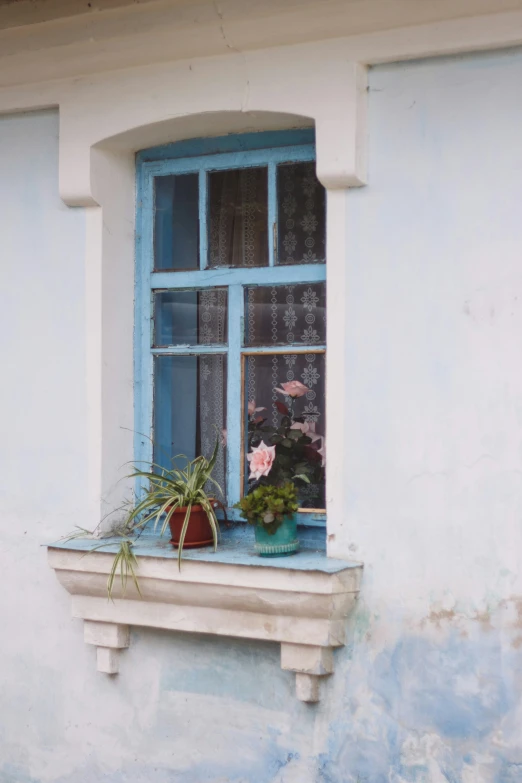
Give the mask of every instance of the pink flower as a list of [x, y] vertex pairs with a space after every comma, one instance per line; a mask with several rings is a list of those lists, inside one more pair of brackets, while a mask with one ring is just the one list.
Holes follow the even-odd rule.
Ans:
[[258, 479], [263, 476], [268, 476], [275, 458], [275, 446], [267, 446], [262, 440], [258, 447], [253, 447], [251, 453], [247, 454], [247, 459], [250, 464], [250, 472], [249, 479], [253, 478]]
[[275, 387], [275, 390], [287, 396], [294, 398], [300, 397], [307, 393], [310, 389], [300, 382], [295, 380], [293, 380], [286, 383], [281, 384], [281, 388]]
[[248, 402], [248, 412], [249, 416], [253, 416], [256, 412], [264, 410], [266, 410], [266, 408], [262, 407], [256, 407], [256, 405], [255, 400], [252, 400]]
[[317, 441], [321, 439], [321, 436], [315, 432], [315, 422], [295, 422], [291, 425], [290, 429], [300, 430], [304, 434], [308, 436], [311, 439], [312, 443]]

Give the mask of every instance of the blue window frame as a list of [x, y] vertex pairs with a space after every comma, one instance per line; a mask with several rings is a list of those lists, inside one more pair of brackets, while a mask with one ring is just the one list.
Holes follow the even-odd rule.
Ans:
[[[324, 362], [326, 343], [324, 323], [307, 327], [293, 341], [292, 326], [297, 319], [293, 305], [283, 304], [288, 330], [283, 343], [274, 333], [269, 343], [263, 336], [249, 340], [248, 325], [252, 305], [270, 289], [273, 313], [281, 304], [276, 302], [278, 290], [298, 294], [307, 325], [315, 320], [311, 312], [317, 301], [316, 287], [324, 292], [326, 277], [325, 251], [317, 264], [312, 253], [314, 222], [300, 248], [301, 258], [282, 258], [298, 244], [295, 233], [283, 234], [281, 227], [284, 193], [282, 167], [315, 161], [314, 131], [306, 130], [256, 133], [180, 142], [137, 153], [136, 301], [135, 326], [135, 460], [152, 461], [159, 430], [178, 433], [175, 452], [191, 454], [192, 433], [182, 430], [188, 421], [194, 421], [194, 407], [201, 404], [197, 381], [200, 371], [216, 374], [216, 383], [226, 389], [219, 399], [225, 423], [226, 443], [224, 470], [226, 474], [226, 499], [231, 519], [239, 516], [231, 507], [243, 494], [245, 482], [245, 414], [250, 393], [246, 376], [255, 362], [261, 375], [268, 370], [268, 356], [274, 366], [283, 360], [294, 363], [302, 377], [316, 383], [318, 362]], [[260, 228], [256, 245], [267, 249], [257, 254], [263, 265], [231, 265], [212, 264], [212, 252], [213, 188], [228, 176], [240, 178], [247, 169], [266, 194], [266, 230]], [[202, 341], [196, 320], [203, 304], [208, 322], [220, 317], [221, 327]], [[324, 502], [317, 508], [302, 509], [301, 523], [325, 525]], [[310, 421], [317, 409], [310, 400]], [[322, 393], [324, 398], [324, 371], [321, 363]], [[295, 377], [289, 370], [284, 379]]]

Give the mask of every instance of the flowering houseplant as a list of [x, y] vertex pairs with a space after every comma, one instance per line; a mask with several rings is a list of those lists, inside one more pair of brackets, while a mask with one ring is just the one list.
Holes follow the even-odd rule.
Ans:
[[275, 403], [281, 418], [278, 426], [269, 425], [262, 413], [266, 408], [256, 407], [255, 400], [248, 403], [248, 447], [247, 460], [249, 468], [248, 492], [237, 505], [241, 510], [242, 517], [252, 524], [262, 525], [266, 533], [274, 535], [286, 519], [294, 515], [298, 508], [298, 490], [308, 484], [321, 484], [324, 479], [324, 438], [315, 432], [315, 423], [305, 421], [304, 417], [295, 414], [296, 400], [310, 391], [303, 383], [293, 380], [276, 387], [276, 391], [287, 398], [288, 405], [279, 400]]
[[276, 387], [276, 391], [287, 398], [288, 405], [278, 400], [275, 404], [282, 417], [278, 426], [271, 426], [260, 412], [266, 409], [256, 407], [253, 401], [249, 403], [248, 440], [249, 453], [246, 455], [250, 470], [249, 479], [249, 491], [260, 485], [281, 485], [286, 481], [297, 482], [297, 487], [310, 483], [321, 483], [324, 478], [324, 438], [315, 432], [315, 422], [306, 422], [304, 417], [295, 414], [296, 400], [311, 390], [299, 381], [293, 380]]

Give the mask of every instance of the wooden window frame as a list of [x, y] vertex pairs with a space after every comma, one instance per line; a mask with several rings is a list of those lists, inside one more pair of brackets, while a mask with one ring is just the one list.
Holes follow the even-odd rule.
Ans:
[[[180, 142], [153, 150], [147, 150], [137, 154], [137, 198], [135, 324], [134, 347], [135, 417], [134, 458], [138, 464], [152, 461], [153, 417], [153, 362], [156, 355], [191, 355], [217, 353], [227, 354], [227, 498], [231, 518], [240, 518], [232, 506], [241, 497], [244, 474], [243, 442], [244, 432], [243, 364], [245, 355], [254, 354], [289, 353], [289, 346], [266, 346], [253, 348], [243, 345], [244, 291], [249, 286], [281, 285], [326, 282], [326, 263], [316, 264], [276, 265], [277, 187], [277, 164], [315, 161], [314, 130], [305, 129], [296, 131], [264, 132]], [[245, 268], [207, 268], [208, 247], [207, 236], [207, 174], [212, 170], [266, 166], [268, 170], [268, 266]], [[201, 289], [226, 286], [228, 290], [228, 346], [174, 346], [153, 348], [152, 294], [158, 290]], [[154, 181], [156, 177], [197, 172], [199, 179], [199, 269], [187, 271], [168, 270], [154, 271]], [[325, 511], [308, 508], [300, 513], [300, 523], [324, 526], [326, 521]], [[325, 345], [295, 346], [295, 352], [326, 352]]]

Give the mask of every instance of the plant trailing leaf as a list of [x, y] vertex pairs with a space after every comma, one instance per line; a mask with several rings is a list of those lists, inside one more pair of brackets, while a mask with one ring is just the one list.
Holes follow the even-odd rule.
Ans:
[[[221, 493], [221, 488], [212, 476], [219, 450], [219, 438], [217, 440], [210, 460], [201, 455], [191, 461], [182, 455], [176, 455], [173, 459], [173, 464], [181, 458], [187, 460], [184, 468], [173, 467], [169, 470], [151, 462], [148, 470], [135, 469], [127, 478], [133, 479], [142, 478], [149, 484], [128, 515], [122, 528], [124, 534], [112, 566], [107, 585], [108, 595], [112, 597], [116, 576], [119, 570], [122, 591], [124, 595], [130, 577], [141, 596], [136, 571], [140, 568], [133, 549], [137, 535], [149, 522], [153, 522], [154, 530], [160, 529], [160, 535], [164, 534], [174, 513], [178, 510], [185, 510], [185, 514], [178, 549], [178, 565], [180, 569], [185, 538], [190, 522], [192, 508], [197, 505], [201, 506], [206, 514], [212, 531], [214, 550], [216, 549], [219, 533], [219, 525], [214, 508], [217, 503], [209, 498], [206, 489], [211, 484]], [[110, 545], [101, 543], [94, 547], [91, 551]]]
[[119, 565], [122, 589], [123, 595], [125, 592], [128, 578], [131, 577], [141, 598], [141, 593], [136, 573], [138, 567], [138, 563], [135, 555], [132, 549], [133, 544], [132, 540], [126, 539], [121, 542], [119, 550], [114, 559], [107, 583], [107, 590], [109, 598], [112, 598], [113, 587]]

